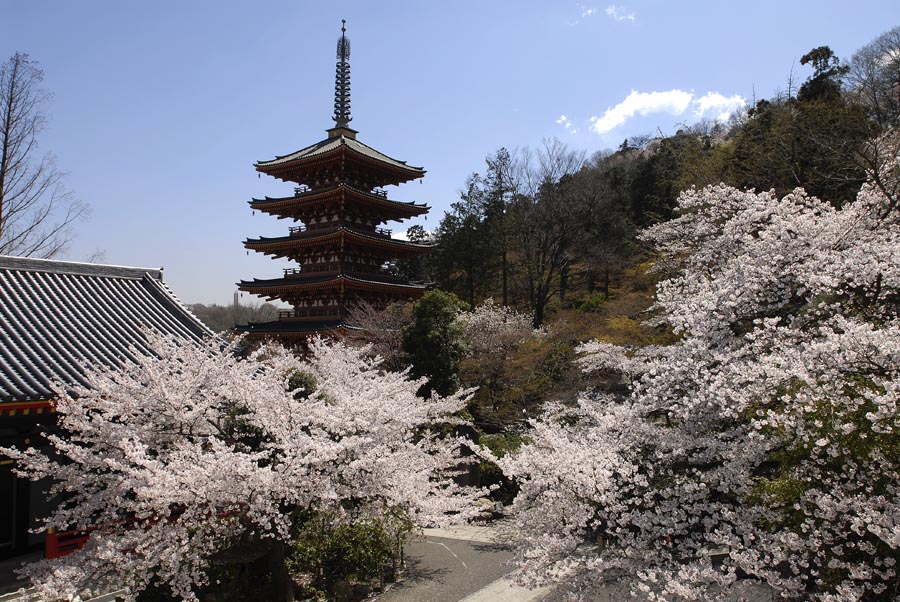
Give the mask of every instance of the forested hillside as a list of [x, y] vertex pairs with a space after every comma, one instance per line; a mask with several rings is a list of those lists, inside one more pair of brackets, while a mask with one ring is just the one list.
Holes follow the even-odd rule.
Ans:
[[900, 33], [897, 27], [856, 52], [849, 60], [841, 60], [826, 46], [814, 48], [801, 58], [798, 72], [806, 77], [799, 85], [786, 76], [785, 90], [771, 99], [755, 99], [750, 109], [724, 123], [709, 121], [686, 125], [673, 135], [627, 138], [616, 151], [601, 151], [588, 158], [553, 139], [537, 149], [500, 149], [487, 158], [484, 171], [469, 176], [461, 196], [431, 235], [417, 228], [410, 235], [418, 240], [429, 238], [437, 245], [434, 254], [419, 264], [396, 266], [404, 275], [433, 282], [437, 288], [457, 295], [471, 308], [488, 297], [531, 313], [537, 326], [561, 309], [598, 306], [610, 296], [610, 286], [646, 257], [646, 249], [634, 236], [639, 229], [672, 217], [679, 192], [722, 182], [740, 189], [771, 190], [782, 196], [798, 186], [838, 208], [854, 198], [879, 152], [865, 144], [896, 124], [900, 110]]
[[397, 333], [377, 347], [396, 366], [412, 364], [415, 376], [434, 376], [445, 383], [479, 387], [469, 406], [477, 426], [489, 434], [517, 429], [527, 417], [536, 415], [547, 400], [571, 398], [590, 379], [573, 365], [577, 344], [592, 339], [627, 345], [663, 344], [675, 340], [671, 330], [646, 325], [661, 271], [653, 271], [655, 252], [638, 234], [644, 229], [673, 218], [680, 193], [722, 183], [740, 190], [771, 191], [778, 198], [800, 187], [838, 209], [855, 198], [868, 173], [878, 187], [889, 184], [877, 168], [884, 152], [877, 140], [900, 120], [900, 28], [891, 29], [844, 61], [825, 46], [812, 49], [800, 59], [803, 80], [798, 83], [786, 77], [785, 90], [772, 98], [755, 100], [750, 108], [725, 122], [707, 121], [686, 125], [673, 135], [628, 138], [614, 151], [600, 151], [589, 157], [553, 139], [536, 149], [498, 150], [485, 159], [485, 169], [468, 177], [457, 200], [432, 234], [417, 226], [408, 233], [412, 240], [433, 242], [435, 252], [422, 259], [398, 263], [392, 267], [409, 280], [425, 281], [455, 298], [440, 297], [451, 310], [474, 310], [486, 301], [525, 315], [544, 333], [490, 354], [473, 352], [472, 341], [456, 350], [448, 340], [465, 337], [434, 322], [430, 333], [422, 326], [407, 331], [407, 350], [424, 345], [428, 354], [403, 353], [399, 334], [411, 318], [411, 309], [357, 315], [365, 339]]

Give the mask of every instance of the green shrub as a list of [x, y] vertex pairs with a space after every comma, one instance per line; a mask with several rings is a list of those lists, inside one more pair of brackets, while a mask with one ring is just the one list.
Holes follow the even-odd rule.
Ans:
[[[480, 464], [481, 485], [486, 487], [495, 486], [490, 495], [491, 500], [498, 501], [507, 506], [512, 503], [519, 491], [518, 484], [505, 476], [501, 469], [495, 463], [483, 460]], [[509, 453], [517, 450], [525, 442], [521, 436], [513, 433], [494, 433], [480, 436], [480, 443], [498, 457], [502, 457]]]
[[576, 308], [578, 312], [592, 312], [597, 311], [605, 305], [607, 301], [607, 297], [601, 292], [595, 292], [578, 304]]
[[554, 383], [558, 383], [562, 381], [566, 375], [572, 368], [575, 355], [572, 345], [562, 341], [554, 341], [546, 354], [538, 363], [536, 367], [536, 377], [541, 376], [545, 377]]
[[369, 583], [374, 580], [381, 582], [393, 579], [401, 559], [402, 547], [412, 529], [411, 523], [399, 514], [381, 519], [365, 519], [349, 522], [336, 521], [332, 515], [324, 513], [308, 513], [295, 528], [295, 532], [290, 564], [293, 571], [309, 575], [315, 588], [331, 591], [339, 580], [354, 583]]
[[312, 373], [299, 370], [293, 370], [288, 377], [288, 386], [289, 390], [294, 391], [294, 398], [298, 400], [307, 399], [317, 390], [318, 386], [316, 378]]

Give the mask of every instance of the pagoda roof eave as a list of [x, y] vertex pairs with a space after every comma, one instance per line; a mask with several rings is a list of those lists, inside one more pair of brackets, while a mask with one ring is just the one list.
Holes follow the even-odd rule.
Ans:
[[257, 161], [254, 165], [257, 171], [271, 175], [275, 175], [309, 163], [314, 163], [332, 156], [338, 157], [344, 151], [357, 155], [360, 159], [374, 162], [405, 174], [410, 179], [422, 178], [426, 172], [424, 168], [409, 165], [404, 161], [395, 159], [355, 139], [340, 135], [319, 142], [294, 152], [265, 161]]
[[265, 211], [272, 206], [279, 205], [283, 206], [298, 203], [310, 202], [326, 197], [339, 191], [343, 188], [352, 194], [364, 199], [374, 201], [384, 206], [412, 215], [420, 215], [426, 213], [430, 210], [430, 206], [426, 204], [416, 203], [412, 201], [407, 202], [394, 200], [342, 183], [325, 189], [304, 192], [290, 197], [266, 197], [262, 199], [254, 198], [247, 202], [252, 208]]
[[326, 331], [332, 331], [337, 329], [347, 327], [340, 321], [298, 322], [294, 322], [274, 320], [268, 322], [250, 323], [246, 325], [237, 326], [236, 330], [250, 334], [257, 333], [276, 334], [285, 333], [289, 334], [312, 333]]
[[243, 280], [236, 284], [241, 287], [259, 287], [290, 286], [296, 284], [311, 284], [336, 283], [341, 280], [357, 283], [395, 286], [413, 289], [420, 289], [426, 287], [423, 285], [397, 282], [387, 278], [382, 279], [378, 278], [367, 278], [345, 274], [339, 274], [335, 275], [328, 275], [304, 277], [286, 277], [271, 279], [254, 279], [250, 281]]
[[356, 289], [406, 291], [411, 294], [415, 294], [425, 290], [426, 286], [421, 284], [412, 284], [383, 279], [376, 279], [339, 274], [335, 275], [323, 276], [280, 278], [263, 280], [243, 281], [237, 283], [239, 289], [254, 294], [275, 297], [293, 292], [331, 288], [343, 285]]
[[286, 344], [303, 344], [311, 338], [322, 335], [327, 336], [340, 335], [348, 329], [347, 325], [341, 322], [317, 322], [295, 323], [276, 321], [261, 323], [253, 323], [243, 326], [236, 327], [237, 331], [242, 333], [251, 340], [274, 340]]
[[338, 238], [344, 236], [349, 239], [359, 242], [385, 244], [392, 247], [398, 247], [413, 250], [429, 251], [436, 245], [430, 244], [417, 243], [400, 239], [389, 238], [385, 236], [372, 235], [347, 228], [341, 227], [336, 229], [330, 229], [323, 232], [309, 231], [299, 235], [276, 237], [261, 237], [254, 239], [246, 239], [243, 244], [246, 248], [251, 249], [273, 245], [282, 246], [286, 243], [310, 243], [323, 242], [331, 238]]

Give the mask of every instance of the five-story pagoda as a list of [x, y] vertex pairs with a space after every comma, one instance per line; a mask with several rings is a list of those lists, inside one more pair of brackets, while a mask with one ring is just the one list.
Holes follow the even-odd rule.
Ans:
[[425, 171], [389, 157], [357, 140], [357, 131], [350, 128], [350, 46], [343, 27], [338, 41], [333, 128], [327, 130], [327, 139], [287, 155], [256, 163], [257, 171], [297, 185], [292, 197], [255, 199], [249, 202], [253, 209], [301, 223], [290, 227], [287, 237], [245, 239], [244, 247], [278, 258], [283, 257], [296, 262], [299, 267], [285, 269], [281, 278], [239, 282], [239, 289], [271, 300], [280, 299], [292, 306], [291, 310], [281, 311], [276, 321], [252, 324], [241, 328], [252, 338], [276, 338], [286, 343], [297, 343], [315, 333], [332, 332], [344, 326], [348, 307], [362, 300], [380, 308], [391, 302], [418, 298], [425, 288], [391, 276], [384, 267], [390, 260], [411, 258], [429, 252], [430, 246], [393, 238], [390, 231], [380, 227], [388, 221], [399, 221], [427, 213], [428, 205], [389, 200], [383, 188], [423, 177]]

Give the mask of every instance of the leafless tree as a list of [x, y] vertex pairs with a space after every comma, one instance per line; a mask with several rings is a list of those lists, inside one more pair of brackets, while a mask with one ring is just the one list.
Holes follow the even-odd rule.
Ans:
[[225, 332], [250, 323], [260, 323], [277, 319], [278, 307], [270, 303], [264, 303], [254, 300], [246, 304], [232, 304], [224, 305], [212, 304], [208, 305], [200, 304], [191, 305], [191, 309], [198, 318], [211, 329], [216, 332]]
[[383, 366], [391, 370], [399, 370], [404, 367], [403, 350], [403, 327], [412, 322], [412, 305], [408, 303], [396, 302], [383, 307], [377, 307], [365, 301], [361, 301], [348, 308], [346, 322], [350, 329], [343, 337], [351, 343], [362, 344], [372, 344], [372, 354], [383, 357]]
[[514, 240], [521, 283], [533, 312], [533, 325], [538, 328], [544, 322], [547, 305], [552, 297], [561, 290], [560, 280], [565, 278], [568, 268], [570, 246], [577, 231], [578, 222], [572, 206], [564, 194], [561, 182], [579, 171], [585, 163], [584, 152], [571, 150], [559, 140], [548, 140], [535, 154], [526, 149], [518, 153], [515, 169], [511, 170], [515, 191], [509, 207], [510, 237]]
[[869, 109], [871, 117], [883, 128], [896, 126], [900, 120], [900, 27], [896, 27], [888, 31], [857, 51], [852, 57], [847, 78], [851, 93], [856, 95], [858, 101]]
[[49, 258], [62, 253], [73, 238], [73, 224], [88, 213], [88, 206], [74, 198], [71, 192], [63, 185], [63, 175], [56, 167], [51, 154], [39, 155], [37, 140], [46, 123], [46, 116], [43, 110], [52, 95], [40, 87], [44, 73], [28, 55], [17, 52], [3, 64], [0, 70], [0, 254]]

